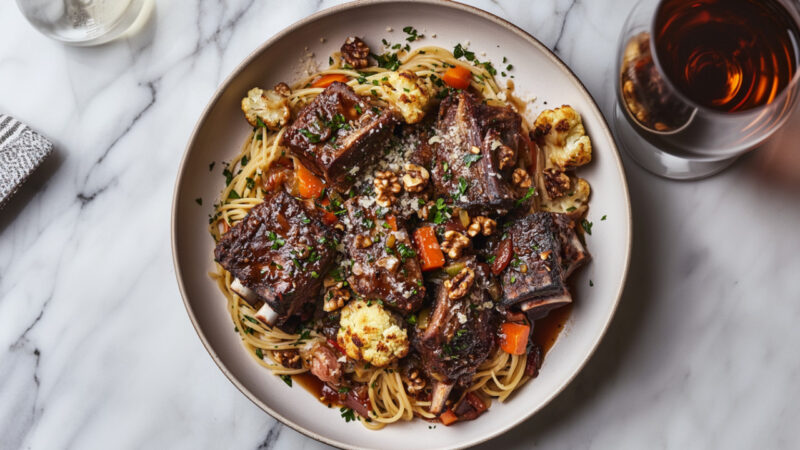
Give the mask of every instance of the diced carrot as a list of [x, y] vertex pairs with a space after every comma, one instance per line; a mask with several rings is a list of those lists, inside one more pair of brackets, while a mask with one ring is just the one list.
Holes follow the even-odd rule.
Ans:
[[414, 233], [414, 240], [419, 254], [421, 258], [421, 267], [423, 271], [436, 269], [444, 266], [445, 260], [434, 231], [433, 227], [428, 226], [418, 228]]
[[295, 164], [296, 166], [295, 171], [298, 193], [302, 198], [316, 198], [320, 196], [324, 188], [324, 182], [301, 164], [296, 161]]
[[[327, 225], [331, 225], [335, 224], [338, 220], [337, 216], [333, 213], [324, 209], [322, 220]], [[326, 198], [322, 200], [321, 199], [320, 203], [324, 208], [330, 205], [330, 200]]]
[[398, 231], [396, 217], [393, 215], [388, 215], [386, 218], [386, 223], [391, 227], [392, 231]]
[[530, 325], [507, 322], [501, 325], [501, 332], [502, 334], [500, 342], [501, 349], [507, 353], [514, 355], [520, 355], [525, 354], [529, 336], [530, 329]]
[[440, 420], [443, 425], [448, 426], [458, 421], [458, 417], [456, 415], [452, 410], [448, 409], [448, 410], [444, 412], [439, 416]]
[[441, 79], [449, 86], [456, 89], [465, 89], [469, 87], [472, 74], [470, 70], [461, 66], [455, 66], [447, 70]]
[[337, 81], [344, 83], [348, 83], [349, 79], [346, 75], [340, 74], [327, 74], [329, 75], [324, 75], [319, 78], [312, 83], [312, 87], [317, 88], [323, 88], [327, 87], [334, 82]]

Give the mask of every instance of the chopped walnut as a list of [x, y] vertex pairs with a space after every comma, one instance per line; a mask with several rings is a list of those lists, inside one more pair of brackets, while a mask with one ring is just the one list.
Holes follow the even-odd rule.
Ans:
[[423, 205], [417, 212], [419, 219], [425, 221], [429, 220], [432, 211], [435, 206], [435, 202], [429, 201]]
[[284, 367], [292, 369], [297, 369], [301, 367], [301, 359], [298, 351], [293, 349], [283, 350], [273, 351], [271, 354], [271, 358], [278, 364]]
[[516, 162], [516, 152], [508, 146], [501, 144], [498, 156], [499, 166], [499, 170], [504, 170], [509, 167], [512, 167]]
[[372, 239], [368, 236], [362, 235], [357, 235], [355, 238], [355, 244], [356, 248], [362, 249], [370, 247], [373, 243]]
[[512, 182], [517, 186], [523, 188], [527, 188], [531, 187], [531, 177], [525, 169], [521, 168], [516, 168], [512, 175]]
[[444, 241], [441, 245], [441, 249], [452, 259], [456, 259], [460, 257], [463, 249], [467, 247], [470, 242], [468, 237], [457, 231], [449, 230], [444, 233]]
[[339, 282], [329, 287], [325, 292], [323, 308], [325, 312], [330, 312], [342, 308], [351, 297], [350, 290], [345, 287], [343, 282]]
[[369, 59], [370, 50], [366, 43], [358, 37], [352, 36], [346, 39], [340, 50], [343, 58], [347, 63], [355, 69], [360, 69], [368, 66], [369, 64], [368, 57]]
[[399, 183], [397, 175], [393, 172], [389, 171], [379, 171], [375, 173], [375, 177], [373, 181], [377, 197], [375, 202], [382, 207], [390, 207], [395, 200], [397, 194], [399, 194], [402, 190], [402, 185]]
[[470, 148], [470, 152], [473, 154], [480, 154], [481, 150], [477, 146], [473, 146]]
[[274, 86], [273, 90], [281, 96], [284, 97], [289, 97], [291, 94], [291, 90], [289, 86], [284, 82], [280, 82]]
[[407, 374], [409, 375], [403, 377], [404, 384], [409, 395], [415, 395], [421, 392], [425, 388], [427, 383], [424, 377], [422, 377], [417, 369], [413, 369]]
[[448, 298], [455, 300], [464, 297], [469, 291], [475, 279], [475, 273], [471, 268], [465, 267], [456, 275], [452, 279], [444, 281], [444, 285], [447, 290]]
[[551, 168], [550, 169], [546, 169], [542, 172], [544, 180], [545, 189], [549, 197], [553, 199], [561, 197], [570, 191], [571, 186], [571, 182], [568, 176], [563, 171]]
[[467, 233], [470, 237], [474, 237], [481, 233], [485, 236], [493, 234], [496, 228], [496, 221], [487, 217], [483, 216], [478, 216], [473, 218], [467, 230]]
[[406, 172], [403, 176], [403, 182], [406, 192], [413, 193], [421, 192], [427, 184], [430, 177], [428, 170], [421, 166], [409, 163], [404, 166]]

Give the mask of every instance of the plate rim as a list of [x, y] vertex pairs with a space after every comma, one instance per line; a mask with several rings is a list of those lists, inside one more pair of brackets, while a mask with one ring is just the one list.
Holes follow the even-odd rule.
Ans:
[[170, 238], [174, 272], [184, 306], [194, 329], [212, 360], [233, 385], [247, 398], [262, 410], [281, 423], [302, 434], [323, 443], [340, 448], [366, 449], [329, 438], [297, 424], [287, 419], [258, 398], [236, 378], [234, 374], [224, 365], [200, 328], [193, 310], [189, 303], [177, 250], [177, 223], [178, 197], [187, 175], [186, 167], [190, 152], [199, 134], [200, 127], [227, 87], [254, 59], [277, 41], [292, 33], [297, 28], [327, 16], [353, 9], [367, 7], [378, 4], [405, 3], [421, 3], [459, 10], [481, 17], [512, 32], [540, 51], [559, 68], [586, 99], [600, 118], [600, 131], [611, 145], [612, 153], [622, 185], [627, 215], [624, 263], [612, 307], [601, 330], [594, 339], [588, 352], [582, 360], [543, 401], [538, 407], [480, 438], [450, 448], [464, 448], [481, 444], [505, 433], [519, 425], [544, 408], [569, 385], [582, 370], [594, 354], [614, 318], [625, 287], [629, 271], [633, 237], [632, 210], [627, 178], [623, 166], [619, 149], [607, 120], [597, 102], [576, 74], [551, 50], [535, 37], [518, 26], [494, 14], [474, 6], [447, 0], [355, 0], [318, 11], [291, 24], [260, 44], [242, 60], [218, 86], [198, 118], [186, 144], [179, 166], [173, 194], [170, 216]]

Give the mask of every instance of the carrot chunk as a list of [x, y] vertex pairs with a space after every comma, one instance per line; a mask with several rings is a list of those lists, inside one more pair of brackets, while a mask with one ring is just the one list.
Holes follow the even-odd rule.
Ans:
[[516, 355], [520, 355], [525, 354], [530, 330], [530, 326], [525, 324], [521, 324], [510, 322], [506, 322], [501, 325], [501, 332], [502, 334], [500, 344], [502, 350], [509, 354]]
[[334, 82], [337, 81], [344, 83], [348, 83], [349, 79], [346, 75], [340, 74], [328, 74], [322, 76], [313, 82], [312, 85], [313, 88], [325, 88]]
[[304, 198], [316, 198], [320, 196], [324, 188], [324, 184], [322, 180], [297, 161], [295, 171], [298, 194]]
[[444, 412], [439, 416], [440, 420], [443, 425], [448, 426], [458, 421], [458, 417], [456, 415], [452, 410], [448, 409], [448, 410]]
[[455, 66], [447, 70], [441, 79], [449, 86], [456, 89], [465, 89], [469, 87], [471, 80], [472, 74], [470, 70], [461, 66]]
[[414, 233], [414, 240], [421, 259], [421, 267], [423, 271], [436, 269], [444, 266], [445, 260], [434, 231], [433, 227], [425, 226], [417, 229]]

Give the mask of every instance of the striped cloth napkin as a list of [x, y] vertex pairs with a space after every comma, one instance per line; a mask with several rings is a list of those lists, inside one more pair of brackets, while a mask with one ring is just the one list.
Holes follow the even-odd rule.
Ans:
[[0, 208], [2, 208], [19, 187], [46, 158], [52, 151], [52, 143], [22, 123], [10, 116], [0, 114]]

